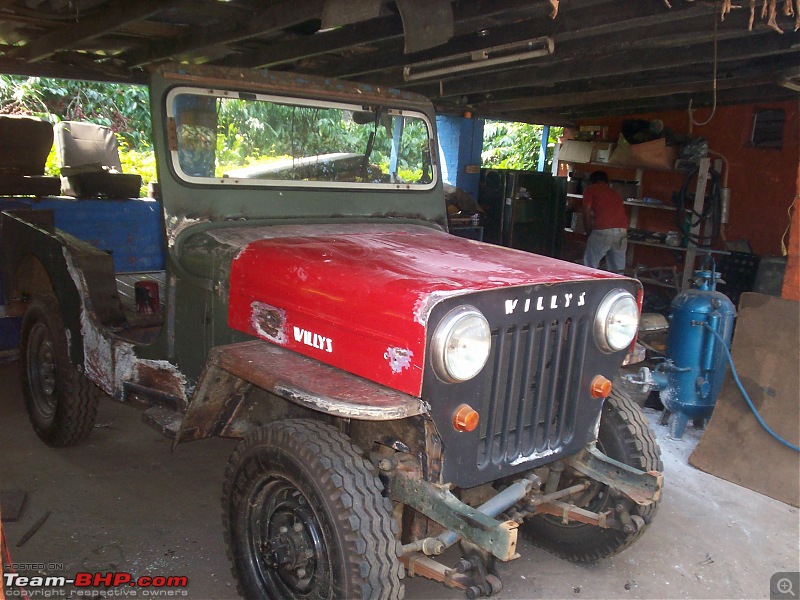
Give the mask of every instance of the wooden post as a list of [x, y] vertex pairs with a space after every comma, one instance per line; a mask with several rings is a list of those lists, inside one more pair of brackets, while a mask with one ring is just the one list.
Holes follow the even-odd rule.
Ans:
[[788, 257], [781, 296], [786, 299], [800, 301], [800, 207], [798, 201], [800, 198], [800, 165], [798, 165], [798, 169], [794, 201], [794, 206], [791, 219], [789, 243], [788, 248]]
[[[702, 213], [705, 200], [706, 188], [709, 177], [710, 158], [706, 157], [700, 160], [697, 183], [693, 208], [695, 215]], [[695, 261], [697, 253], [695, 249], [696, 243], [690, 238], [687, 243], [687, 248], [681, 285], [681, 290], [684, 291], [691, 287], [691, 280], [695, 267]], [[703, 224], [698, 218], [698, 222], [691, 228], [690, 232], [695, 239], [699, 238], [700, 231]]]

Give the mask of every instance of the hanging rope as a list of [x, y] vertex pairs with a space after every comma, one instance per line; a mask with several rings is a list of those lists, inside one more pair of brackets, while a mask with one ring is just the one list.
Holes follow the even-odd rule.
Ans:
[[707, 120], [703, 122], [699, 122], [694, 119], [694, 115], [692, 107], [692, 98], [689, 102], [688, 113], [690, 124], [694, 126], [701, 126], [709, 124], [713, 118], [715, 114], [717, 103], [717, 82], [718, 60], [718, 22], [716, 16], [716, 12], [717, 2], [715, 1], [712, 13], [714, 26], [713, 33], [713, 76], [712, 91], [713, 95], [712, 110]]

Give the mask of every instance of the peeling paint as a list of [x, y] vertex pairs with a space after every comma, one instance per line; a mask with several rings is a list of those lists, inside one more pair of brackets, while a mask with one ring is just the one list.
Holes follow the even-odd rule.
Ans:
[[555, 449], [548, 449], [544, 451], [525, 456], [521, 456], [510, 463], [511, 466], [515, 466], [523, 463], [547, 457], [559, 452], [561, 448]]
[[459, 289], [457, 290], [442, 290], [420, 295], [414, 306], [414, 321], [424, 327], [427, 323], [428, 318], [435, 305], [448, 298], [472, 293], [477, 290], [467, 289]]
[[202, 221], [207, 221], [207, 219], [200, 219], [177, 215], [170, 218], [167, 222], [167, 239], [169, 247], [173, 247], [178, 236], [185, 230], [193, 226]]
[[421, 413], [420, 409], [410, 411], [408, 406], [373, 406], [344, 402], [339, 399], [327, 398], [301, 389], [280, 385], [275, 385], [275, 393], [301, 405], [305, 405], [325, 413], [346, 418], [371, 420], [375, 419], [386, 420], [401, 419]]
[[259, 336], [272, 342], [281, 345], [285, 345], [287, 341], [287, 337], [285, 329], [286, 315], [284, 310], [258, 301], [251, 302], [251, 324], [253, 328]]
[[[147, 375], [152, 376], [153, 372], [163, 375], [157, 386], [152, 384], [148, 387], [153, 387], [178, 398], [182, 400], [185, 409], [189, 393], [186, 376], [179, 370], [177, 366], [165, 360], [158, 360], [142, 359], [133, 357], [135, 364], [133, 365], [132, 374], [127, 378], [136, 382], [149, 383], [141, 380]], [[121, 379], [117, 381], [120, 386], [125, 379]]]
[[107, 335], [97, 326], [87, 305], [88, 292], [85, 279], [81, 271], [76, 266], [68, 250], [65, 246], [62, 250], [68, 271], [82, 300], [80, 307], [81, 336], [83, 340], [84, 362], [84, 371], [88, 378], [109, 395], [121, 398], [123, 393], [123, 383], [127, 381], [137, 381], [140, 366], [145, 366], [158, 371], [167, 373], [172, 381], [168, 391], [180, 398], [186, 403], [186, 378], [175, 365], [163, 360], [147, 360], [137, 358], [131, 343]]
[[389, 347], [384, 354], [384, 357], [388, 362], [391, 369], [394, 373], [399, 373], [404, 369], [410, 368], [411, 364], [411, 359], [414, 354], [411, 350], [402, 348], [393, 347]]
[[118, 348], [120, 361], [116, 361], [114, 356], [115, 350], [110, 342], [99, 330], [92, 319], [89, 310], [86, 305], [86, 299], [88, 295], [88, 287], [82, 272], [76, 266], [68, 249], [64, 246], [62, 250], [69, 275], [72, 279], [81, 298], [80, 312], [81, 334], [83, 339], [84, 359], [84, 370], [87, 376], [104, 391], [110, 395], [119, 396], [116, 384], [115, 363], [122, 365], [127, 365], [127, 353], [132, 354], [132, 345], [120, 342], [120, 346], [127, 346]]

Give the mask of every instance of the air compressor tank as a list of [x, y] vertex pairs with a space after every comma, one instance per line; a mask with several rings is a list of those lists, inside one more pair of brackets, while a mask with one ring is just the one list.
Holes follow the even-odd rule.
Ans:
[[663, 370], [667, 377], [667, 385], [661, 392], [662, 403], [671, 414], [670, 430], [673, 437], [681, 438], [688, 420], [700, 421], [710, 417], [720, 392], [727, 367], [726, 357], [723, 349], [719, 347], [720, 342], [711, 330], [716, 331], [729, 348], [736, 314], [734, 304], [723, 294], [716, 291], [717, 273], [713, 269], [695, 272], [695, 287], [678, 294], [671, 304], [667, 350], [667, 357], [671, 363]]
[[641, 386], [643, 391], [657, 390], [666, 409], [661, 424], [669, 424], [671, 437], [681, 438], [689, 420], [703, 422], [710, 417], [720, 392], [727, 368], [726, 356], [719, 340], [712, 331], [719, 334], [729, 348], [736, 314], [734, 305], [726, 296], [715, 289], [718, 276], [712, 264], [711, 270], [699, 270], [694, 273], [694, 287], [677, 295], [671, 304], [666, 360], [658, 365], [653, 371], [643, 366], [637, 375], [625, 375], [627, 383]]

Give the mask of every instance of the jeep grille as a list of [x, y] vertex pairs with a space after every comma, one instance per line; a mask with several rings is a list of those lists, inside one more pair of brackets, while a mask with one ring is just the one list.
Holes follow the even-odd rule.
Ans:
[[579, 386], [583, 371], [587, 337], [590, 330], [590, 318], [584, 314], [575, 320], [569, 317], [560, 320], [531, 322], [493, 330], [492, 351], [484, 375], [487, 387], [484, 396], [487, 400], [485, 408], [481, 411], [480, 440], [477, 450], [477, 466], [481, 471], [491, 464], [513, 463], [518, 458], [552, 453], [570, 442], [575, 432]]

